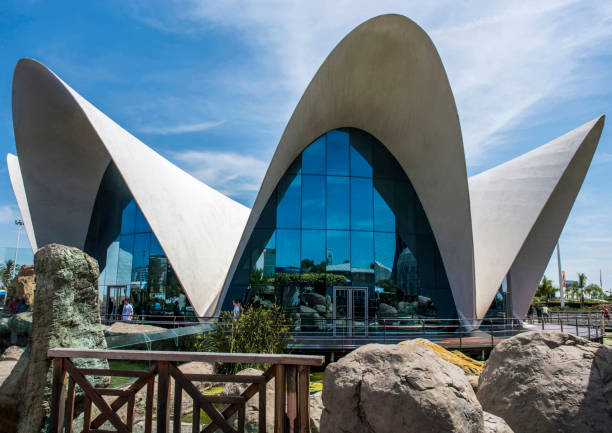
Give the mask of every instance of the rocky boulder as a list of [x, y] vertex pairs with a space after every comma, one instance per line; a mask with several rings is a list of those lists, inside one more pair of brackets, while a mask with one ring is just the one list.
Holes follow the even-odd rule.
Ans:
[[5, 361], [10, 360], [15, 361], [19, 360], [19, 359], [24, 351], [23, 349], [18, 346], [11, 346], [6, 349], [5, 350], [0, 357], [0, 361]]
[[334, 433], [342, 431], [357, 433], [417, 432], [422, 433], [454, 432], [471, 433], [484, 433], [484, 426], [482, 409], [470, 385], [461, 369], [439, 358], [430, 350], [419, 345], [389, 345], [369, 344], [354, 351], [326, 368], [323, 381], [323, 409], [320, 425], [322, 433]]
[[612, 424], [612, 347], [605, 346], [568, 334], [550, 331], [539, 331], [523, 333], [499, 343], [493, 351], [480, 376], [477, 396], [485, 410], [503, 418], [513, 430], [521, 433], [574, 432], [610, 432]]
[[310, 420], [310, 433], [320, 433], [320, 422], [323, 409], [324, 409], [322, 399], [322, 392], [320, 391], [314, 394], [310, 395], [310, 408], [309, 412]]
[[30, 265], [24, 265], [20, 267], [19, 271], [8, 287], [7, 294], [7, 299], [17, 299], [19, 300], [24, 299], [27, 305], [31, 305], [34, 299], [34, 294], [36, 287], [34, 266]]
[[513, 431], [503, 419], [495, 415], [491, 414], [487, 412], [483, 412], [484, 424], [485, 429], [485, 433], [513, 433]]
[[[36, 291], [35, 293], [30, 348], [21, 357], [12, 373], [0, 389], [0, 394], [20, 401], [23, 406], [18, 432], [28, 433], [40, 431], [45, 419], [49, 412], [49, 401], [52, 379], [52, 370], [51, 361], [46, 358], [48, 349], [58, 347], [85, 348], [107, 348], [101, 327], [99, 311], [98, 278], [98, 263], [79, 249], [52, 244], [39, 249], [35, 256]], [[109, 368], [106, 360], [88, 359], [74, 360], [77, 366], [83, 368]], [[95, 377], [89, 379], [95, 388], [107, 385], [108, 378]]]

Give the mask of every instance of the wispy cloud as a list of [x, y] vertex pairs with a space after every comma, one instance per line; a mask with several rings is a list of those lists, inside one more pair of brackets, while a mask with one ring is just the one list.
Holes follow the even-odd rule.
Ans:
[[201, 151], [190, 150], [179, 152], [174, 152], [169, 156], [195, 177], [221, 192], [243, 203], [249, 204], [257, 193], [268, 166], [268, 162], [246, 155], [230, 152]]
[[194, 123], [190, 123], [171, 125], [164, 125], [156, 126], [154, 125], [138, 127], [136, 129], [137, 132], [145, 134], [166, 135], [171, 135], [204, 131], [219, 126], [226, 122], [223, 120], [219, 121], [210, 121]]
[[[430, 34], [440, 53], [454, 92], [464, 135], [464, 143], [469, 164], [486, 165], [488, 152], [503, 143], [512, 142], [511, 130], [552, 99], [559, 103], [596, 89], [610, 76], [608, 72], [589, 82], [575, 79], [579, 69], [582, 75], [588, 62], [612, 52], [609, 39], [612, 35], [612, 4], [601, 2], [586, 3], [573, 0], [518, 4], [511, 2], [470, 1], [466, 4], [448, 0], [435, 2], [360, 1], [262, 2], [246, 3], [234, 0], [204, 2], [191, 0], [170, 6], [170, 11], [163, 17], [146, 3], [133, 10], [138, 19], [165, 31], [192, 33], [215, 26], [232, 30], [248, 44], [256, 44], [259, 60], [267, 65], [269, 76], [269, 92], [281, 92], [285, 99], [295, 103], [319, 66], [337, 42], [354, 27], [372, 16], [392, 12], [402, 13], [416, 21]], [[289, 117], [292, 104], [287, 104], [285, 118]], [[597, 71], [590, 67], [590, 74], [597, 75]]]

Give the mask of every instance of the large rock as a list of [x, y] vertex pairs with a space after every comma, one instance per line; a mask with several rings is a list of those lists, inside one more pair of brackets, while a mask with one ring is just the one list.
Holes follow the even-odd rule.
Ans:
[[0, 361], [11, 361], [9, 360], [15, 361], [19, 360], [19, 359], [24, 351], [21, 347], [17, 346], [10, 346], [4, 351], [0, 357]]
[[36, 287], [34, 266], [30, 265], [24, 265], [20, 267], [19, 271], [8, 287], [7, 294], [7, 299], [12, 299], [25, 300], [26, 304], [31, 305], [34, 300], [34, 294]]
[[320, 433], [320, 423], [322, 412], [324, 408], [322, 398], [322, 392], [320, 391], [310, 395], [310, 408], [309, 412], [310, 420], [310, 433]]
[[484, 421], [485, 433], [514, 433], [512, 429], [508, 425], [502, 418], [487, 412], [483, 412]]
[[482, 409], [470, 385], [461, 369], [439, 358], [430, 350], [417, 344], [407, 345], [388, 345], [370, 344], [356, 350], [326, 368], [323, 381], [323, 400], [324, 408], [320, 422], [321, 433], [334, 433], [344, 431], [354, 433], [418, 432], [423, 433], [456, 432], [467, 433], [484, 431], [484, 426]]
[[539, 331], [519, 334], [498, 344], [491, 354], [480, 377], [477, 395], [484, 409], [503, 418], [514, 431], [523, 433], [572, 432], [611, 432], [612, 426], [612, 347], [604, 346], [572, 335], [550, 331]]
[[[35, 256], [36, 290], [35, 294], [30, 348], [20, 359], [13, 372], [0, 389], [0, 392], [22, 402], [23, 408], [18, 431], [24, 433], [39, 432], [49, 411], [49, 401], [52, 379], [51, 361], [47, 357], [48, 349], [57, 347], [76, 348], [107, 348], [100, 323], [98, 285], [98, 263], [79, 249], [52, 244], [39, 249]], [[76, 359], [74, 364], [82, 368], [108, 368], [108, 364], [105, 360], [91, 359]], [[90, 382], [96, 387], [106, 386], [108, 378], [90, 377]]]

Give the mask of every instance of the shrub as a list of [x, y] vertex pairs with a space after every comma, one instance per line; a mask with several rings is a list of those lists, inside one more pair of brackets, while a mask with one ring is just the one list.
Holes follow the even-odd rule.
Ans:
[[[241, 317], [237, 319], [233, 318], [232, 313], [228, 311], [221, 312], [219, 320], [211, 331], [205, 334], [201, 343], [200, 349], [209, 352], [241, 353], [286, 353], [289, 337], [289, 319], [279, 306], [273, 306], [267, 309], [255, 306], [249, 306], [243, 310]], [[215, 371], [224, 374], [234, 374], [246, 368], [267, 368], [267, 366], [259, 364], [228, 364], [215, 364]]]

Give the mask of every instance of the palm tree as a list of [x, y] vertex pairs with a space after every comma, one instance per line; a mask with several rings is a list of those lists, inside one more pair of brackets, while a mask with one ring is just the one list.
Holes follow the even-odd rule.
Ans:
[[581, 298], [584, 294], [584, 289], [586, 285], [587, 278], [585, 274], [583, 273], [578, 273], [578, 286], [577, 284], [578, 292], [578, 297]]
[[[8, 288], [10, 283], [13, 270], [14, 261], [9, 259], [4, 262], [5, 263], [0, 264], [0, 282], [2, 283], [3, 287]], [[16, 272], [19, 267], [17, 267]]]
[[536, 292], [536, 296], [543, 297], [547, 297], [547, 298], [554, 295], [555, 291], [555, 287], [552, 285], [552, 281], [549, 279], [544, 275], [541, 282], [538, 286], [538, 288]]

